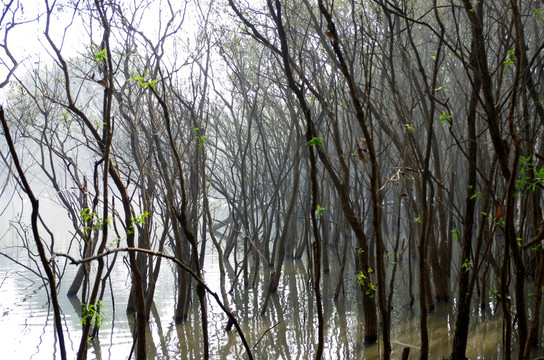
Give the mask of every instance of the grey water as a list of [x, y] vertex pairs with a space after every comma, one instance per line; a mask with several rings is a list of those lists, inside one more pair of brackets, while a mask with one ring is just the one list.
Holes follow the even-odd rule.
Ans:
[[[246, 289], [241, 285], [235, 285], [230, 299], [237, 318], [257, 359], [311, 359], [317, 344], [317, 319], [313, 289], [309, 285], [308, 270], [304, 260], [285, 260], [282, 279], [278, 293], [273, 295], [265, 314], [261, 316], [259, 312], [264, 293], [262, 280], [253, 288]], [[55, 337], [52, 312], [43, 282], [33, 271], [38, 270], [31, 254], [21, 247], [21, 239], [11, 231], [5, 231], [0, 240], [0, 252], [11, 257], [0, 256], [0, 339], [1, 359], [60, 359]], [[324, 274], [322, 284], [325, 330], [325, 359], [378, 359], [382, 357], [380, 344], [368, 346], [363, 345], [364, 325], [360, 292], [357, 286], [354, 268], [346, 269], [344, 290], [337, 301], [333, 299], [338, 273], [333, 265], [330, 274]], [[149, 323], [147, 351], [149, 359], [198, 359], [202, 357], [203, 346], [198, 301], [193, 301], [188, 320], [177, 326], [173, 319], [176, 295], [174, 270], [171, 264], [163, 262], [156, 288], [154, 305]], [[88, 359], [128, 359], [132, 349], [131, 318], [125, 314], [130, 279], [128, 269], [122, 259], [118, 259], [109, 284], [103, 307], [105, 320], [101, 327], [98, 339], [91, 341]], [[397, 273], [396, 290], [391, 311], [392, 325], [393, 359], [398, 359], [404, 347], [411, 347], [410, 359], [419, 359], [419, 319], [417, 306], [409, 308], [407, 265], [400, 264]], [[483, 311], [477, 307], [475, 298], [467, 354], [470, 359], [503, 359], [502, 340], [502, 316], [493, 298], [486, 294], [488, 306]], [[226, 317], [212, 298], [208, 296], [210, 353], [212, 359], [245, 359], [245, 351], [235, 331], [225, 333]], [[456, 299], [447, 304], [437, 304], [436, 310], [428, 315], [431, 359], [447, 358], [451, 350], [455, 320]], [[77, 298], [69, 298], [65, 295], [77, 268], [58, 260], [64, 272], [59, 289], [67, 348], [68, 358], [75, 358], [81, 335], [80, 304]], [[205, 280], [213, 290], [219, 292], [219, 275], [217, 255], [213, 248], [209, 248], [204, 262]], [[59, 229], [56, 247], [62, 248], [63, 231]], [[331, 265], [337, 264], [335, 250], [330, 249]], [[9, 222], [3, 220], [1, 226], [12, 229]], [[542, 355], [542, 350], [538, 349], [532, 355]], [[457, 291], [452, 284], [452, 296]]]

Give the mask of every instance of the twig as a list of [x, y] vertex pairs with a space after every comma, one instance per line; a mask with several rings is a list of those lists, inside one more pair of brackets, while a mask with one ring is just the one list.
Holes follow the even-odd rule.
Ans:
[[270, 331], [284, 321], [282, 320], [280, 320], [280, 321], [271, 327], [266, 330], [261, 336], [258, 340], [253, 346], [252, 349], [255, 349], [256, 347], [259, 343], [269, 331]]

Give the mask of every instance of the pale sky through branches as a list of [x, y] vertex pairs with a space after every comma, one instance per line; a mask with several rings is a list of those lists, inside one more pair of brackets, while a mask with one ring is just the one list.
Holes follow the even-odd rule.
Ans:
[[[10, 29], [7, 39], [7, 47], [18, 62], [18, 66], [14, 75], [21, 81], [27, 73], [42, 69], [50, 68], [56, 60], [53, 52], [45, 36], [47, 22], [46, 7], [46, 1], [19, 0], [19, 8], [13, 5], [1, 25], [0, 30], [3, 37], [5, 28], [13, 22], [10, 17], [14, 18], [16, 25]], [[180, 28], [175, 32], [174, 39], [166, 49], [166, 62], [169, 57], [170, 64], [174, 64], [180, 53], [189, 54], [196, 49], [199, 15], [195, 8], [190, 6], [185, 7], [185, 3], [173, 4], [171, 8], [166, 1], [151, 1], [146, 3], [142, 2], [136, 5], [132, 2], [123, 0], [116, 3], [127, 15], [129, 20], [134, 22], [137, 31], [144, 35], [152, 42], [159, 43], [159, 39], [170, 16], [172, 11], [176, 12], [175, 21], [179, 21]], [[52, 12], [49, 32], [51, 37], [66, 59], [77, 57], [89, 52], [92, 46], [99, 46], [102, 35], [102, 29], [96, 18], [91, 18], [84, 9], [86, 2], [77, 2], [79, 8], [75, 11], [71, 1], [56, 1]], [[11, 63], [4, 53], [0, 53], [0, 79], [4, 79], [9, 72]], [[112, 48], [125, 45], [122, 33], [118, 38], [114, 31], [112, 42]], [[114, 28], [117, 22], [121, 25], [120, 18], [117, 14], [113, 16], [112, 25]], [[139, 45], [141, 51], [150, 51], [145, 47], [150, 45], [142, 41]], [[5, 98], [9, 86], [1, 90], [0, 97]]]

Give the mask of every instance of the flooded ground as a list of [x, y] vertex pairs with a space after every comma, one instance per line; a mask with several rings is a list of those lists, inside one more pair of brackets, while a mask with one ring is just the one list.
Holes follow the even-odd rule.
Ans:
[[[261, 280], [255, 288], [247, 289], [237, 285], [232, 291], [231, 304], [257, 359], [311, 359], [317, 342], [317, 321], [313, 290], [309, 285], [308, 270], [304, 260], [285, 260], [283, 278], [277, 293], [273, 295], [264, 316], [258, 315], [264, 293]], [[0, 238], [0, 252], [12, 257], [0, 256], [0, 348], [4, 359], [61, 359], [56, 349], [52, 312], [44, 286], [37, 274], [35, 264], [13, 234], [12, 228]], [[330, 248], [331, 272], [322, 277], [325, 329], [325, 359], [377, 359], [381, 358], [380, 345], [363, 345], [364, 324], [361, 306], [361, 295], [356, 283], [355, 269], [346, 267], [344, 292], [337, 301], [333, 300], [337, 277], [337, 251]], [[176, 296], [173, 266], [163, 260], [149, 326], [148, 341], [148, 359], [200, 359], [202, 350], [200, 320], [198, 301], [193, 302], [188, 321], [180, 325], [174, 323], [173, 318]], [[120, 256], [113, 271], [104, 303], [105, 320], [100, 331], [99, 338], [91, 343], [88, 359], [126, 359], [130, 357], [132, 344], [131, 331], [132, 319], [125, 314], [130, 280], [127, 267]], [[398, 268], [392, 313], [392, 331], [393, 359], [399, 359], [403, 348], [411, 347], [410, 359], [419, 359], [419, 316], [417, 306], [409, 308], [407, 263], [401, 263]], [[467, 355], [471, 359], [503, 359], [502, 342], [502, 316], [490, 294], [486, 294], [486, 310], [473, 307]], [[210, 353], [212, 359], [243, 359], [245, 351], [236, 333], [225, 333], [226, 317], [212, 298], [208, 298], [209, 316]], [[438, 304], [434, 312], [428, 315], [430, 359], [440, 359], [449, 357], [453, 340], [456, 304], [454, 300], [447, 304]], [[69, 359], [75, 358], [81, 335], [80, 303], [78, 298], [68, 298], [65, 294], [75, 274], [76, 266], [66, 265], [60, 288], [60, 297]], [[217, 253], [209, 247], [204, 263], [206, 283], [219, 293], [219, 278]], [[65, 235], [60, 224], [55, 229], [58, 249], [68, 245], [61, 241]], [[61, 215], [52, 212], [47, 215], [58, 224]], [[5, 217], [0, 222], [5, 230], [10, 226]], [[533, 353], [534, 357], [544, 355], [540, 347]], [[452, 286], [452, 295], [456, 294], [456, 288]], [[529, 292], [531, 283], [526, 285]], [[530, 312], [532, 304], [527, 304]], [[261, 269], [260, 276], [266, 273]]]
[[[264, 317], [258, 314], [263, 292], [261, 286], [245, 291], [240, 287], [233, 292], [232, 302], [241, 325], [257, 359], [310, 359], [315, 349], [317, 331], [315, 305], [312, 300], [313, 292], [308, 285], [307, 269], [303, 261], [290, 260], [285, 263], [284, 280], [277, 294], [273, 296]], [[17, 265], [3, 256], [0, 260], [0, 339], [3, 359], [57, 359], [52, 314], [44, 287], [36, 275], [22, 266], [34, 266], [24, 252], [13, 245], [6, 247], [6, 238], [3, 244], [21, 264]], [[325, 359], [380, 359], [380, 345], [366, 346], [362, 343], [364, 331], [360, 296], [353, 271], [346, 271], [346, 290], [337, 302], [332, 299], [337, 276], [334, 270], [323, 278], [323, 287], [325, 330]], [[193, 303], [189, 320], [177, 327], [172, 319], [176, 293], [172, 268], [166, 262], [162, 268], [149, 327], [148, 355], [152, 359], [196, 359], [202, 356], [201, 332], [197, 302]], [[129, 283], [128, 273], [122, 261], [118, 261], [104, 307], [106, 319], [101, 329], [99, 339], [93, 342], [89, 354], [89, 359], [127, 359], [131, 352], [131, 318], [124, 315]], [[400, 289], [395, 295], [392, 322], [393, 358], [399, 358], [404, 347], [411, 347], [410, 359], [419, 359], [419, 323], [417, 309], [411, 309], [405, 305], [409, 302], [405, 285], [407, 275], [402, 271], [398, 271]], [[484, 311], [474, 310], [468, 349], [469, 359], [502, 359], [502, 323], [500, 314], [493, 314], [495, 304], [490, 300], [488, 308]], [[244, 358], [244, 349], [235, 333], [226, 333], [223, 329], [227, 319], [215, 303], [210, 300], [210, 352], [213, 359], [233, 359]], [[438, 306], [428, 319], [432, 359], [447, 358], [451, 349], [455, 316], [455, 300], [449, 304]], [[61, 286], [61, 299], [68, 347], [68, 358], [74, 358], [80, 338], [79, 300], [65, 297], [66, 289], [74, 274], [75, 267], [68, 265]], [[210, 250], [205, 261], [206, 281], [217, 290], [219, 278], [215, 253]]]

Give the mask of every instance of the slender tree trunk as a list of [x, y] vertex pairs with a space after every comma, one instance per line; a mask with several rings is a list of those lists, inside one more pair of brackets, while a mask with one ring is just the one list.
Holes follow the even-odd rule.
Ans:
[[65, 360], [67, 359], [60, 305], [59, 305], [55, 274], [46, 255], [45, 248], [40, 236], [38, 226], [39, 206], [39, 202], [35, 196], [27, 180], [18, 157], [12, 137], [5, 116], [3, 106], [0, 106], [0, 121], [2, 124], [4, 135], [7, 143], [23, 188], [32, 204], [31, 225], [33, 237], [37, 247], [41, 263], [44, 268], [47, 277], [52, 304], [56, 334], [58, 342], [61, 359]]
[[285, 215], [285, 219], [279, 240], [277, 246], [274, 264], [275, 268], [270, 277], [268, 286], [263, 304], [260, 311], [260, 315], [264, 315], [271, 294], [276, 293], [278, 288], [281, 277], [281, 272], [285, 256], [285, 245], [288, 234], [291, 221], [298, 198], [300, 171], [299, 160], [300, 158], [297, 152], [295, 161], [293, 179], [293, 185], [292, 192], [287, 211]]
[[339, 297], [340, 292], [344, 286], [344, 274], [347, 261], [347, 252], [348, 244], [351, 238], [348, 234], [349, 230], [342, 227], [342, 237], [343, 241], [342, 250], [342, 256], [340, 262], [340, 266], [337, 283], [335, 290], [334, 296], [334, 300], [337, 301]]
[[468, 186], [466, 198], [465, 213], [463, 219], [464, 226], [461, 239], [462, 245], [461, 265], [460, 271], [458, 301], [459, 303], [454, 335], [452, 353], [449, 358], [452, 360], [465, 360], [470, 318], [470, 311], [472, 295], [472, 289], [469, 287], [470, 275], [472, 264], [471, 260], [475, 205], [476, 205], [476, 194], [477, 168], [477, 150], [476, 127], [476, 111], [481, 83], [478, 79], [474, 79], [473, 89], [468, 111], [467, 122], [469, 142], [468, 157], [468, 175], [467, 182]]
[[361, 284], [360, 288], [362, 293], [363, 301], [363, 310], [365, 322], [365, 335], [363, 341], [366, 344], [372, 344], [377, 342], [378, 336], [378, 323], [374, 290], [369, 282], [371, 278], [371, 275], [368, 270], [370, 269], [369, 262], [369, 253], [368, 242], [366, 236], [364, 233], [356, 234], [358, 250], [357, 250], [360, 267], [359, 271], [363, 278], [367, 279], [366, 283]]

